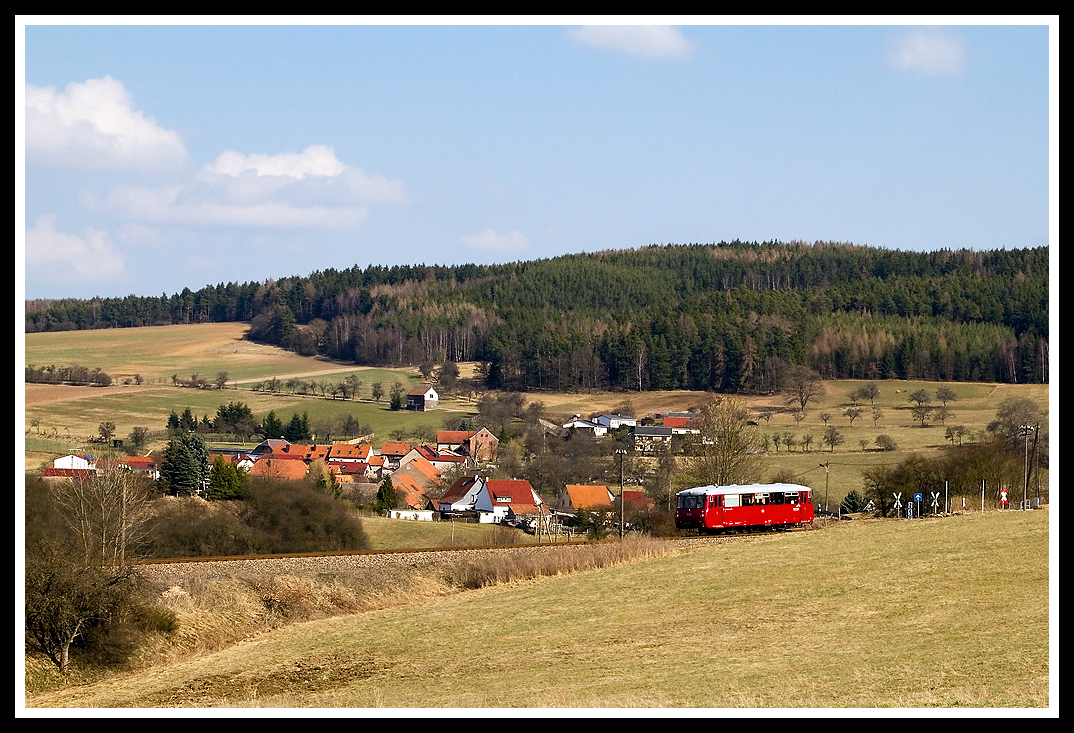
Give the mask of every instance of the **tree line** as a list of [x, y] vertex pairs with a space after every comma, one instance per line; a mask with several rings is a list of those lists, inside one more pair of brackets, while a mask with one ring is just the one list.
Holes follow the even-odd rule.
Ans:
[[47, 301], [27, 303], [27, 331], [236, 320], [250, 322], [248, 338], [310, 354], [372, 366], [479, 361], [488, 387], [502, 389], [686, 389], [749, 393], [779, 392], [790, 366], [805, 365], [827, 378], [951, 380], [1048, 383], [1048, 249], [905, 252], [841, 243], [732, 242], [706, 245], [672, 245], [574, 255], [501, 265], [375, 267], [334, 270], [261, 283], [219, 285], [166, 297]]

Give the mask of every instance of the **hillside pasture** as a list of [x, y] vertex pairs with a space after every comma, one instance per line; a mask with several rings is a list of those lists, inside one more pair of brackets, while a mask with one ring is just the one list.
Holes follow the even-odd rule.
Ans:
[[[26, 362], [40, 365], [77, 363], [105, 370], [117, 381], [108, 388], [41, 385], [26, 385], [26, 436], [66, 443], [68, 450], [83, 449], [104, 420], [116, 423], [116, 437], [125, 438], [135, 425], [161, 432], [148, 448], [159, 448], [169, 413], [189, 407], [197, 417], [214, 416], [219, 405], [232, 401], [245, 402], [259, 419], [272, 409], [284, 421], [294, 414], [308, 413], [312, 425], [336, 424], [349, 413], [359, 425], [371, 426], [379, 444], [397, 430], [440, 429], [447, 416], [476, 413], [475, 397], [443, 397], [439, 410], [426, 413], [389, 410], [387, 395], [377, 404], [370, 395], [373, 382], [381, 382], [386, 392], [396, 380], [408, 387], [422, 383], [416, 367], [392, 368], [347, 366], [243, 341], [246, 325], [231, 323], [27, 334]], [[1033, 384], [951, 383], [893, 380], [878, 381], [879, 397], [854, 405], [849, 395], [866, 380], [825, 381], [823, 395], [808, 405], [799, 424], [782, 394], [734, 396], [748, 407], [758, 435], [768, 437], [764, 481], [782, 472], [820, 492], [828, 487], [828, 506], [832, 510], [849, 490], [861, 490], [861, 471], [881, 463], [896, 464], [912, 454], [935, 459], [950, 442], [946, 428], [961, 425], [967, 429], [962, 441], [979, 440], [1005, 397], [1027, 397], [1041, 406], [1047, 420], [1050, 386]], [[639, 417], [696, 408], [715, 395], [703, 392], [593, 392], [525, 392], [525, 402], [541, 401], [549, 419], [596, 415], [623, 406]], [[357, 401], [288, 393], [285, 384], [291, 377], [339, 382], [352, 373], [362, 381]], [[912, 417], [910, 396], [920, 388], [929, 393], [934, 408], [941, 405], [935, 394], [940, 385], [953, 389], [956, 398], [946, 406], [951, 414], [941, 422], [934, 413], [923, 425]], [[220, 371], [229, 372], [228, 390], [199, 390], [172, 386], [171, 374], [185, 379], [196, 373], [211, 380]], [[283, 382], [282, 392], [252, 391], [256, 384], [275, 377]], [[822, 441], [827, 426], [838, 428], [843, 442], [833, 448]], [[26, 464], [33, 467], [50, 458], [48, 453], [33, 451], [27, 444]], [[121, 384], [123, 375], [141, 374], [147, 382], [142, 387]], [[891, 437], [898, 449], [882, 452], [875, 442], [879, 435]], [[462, 364], [459, 373], [465, 378], [474, 377], [475, 364]], [[854, 406], [862, 411], [852, 424], [845, 411]], [[793, 447], [783, 443], [787, 432], [793, 435]], [[873, 406], [883, 413], [874, 423]], [[806, 434], [814, 439], [808, 449], [804, 443]], [[821, 416], [825, 412], [831, 416], [826, 425]]]
[[294, 625], [255, 637], [226, 649], [96, 683], [31, 695], [28, 706], [104, 708], [634, 708], [731, 709], [1046, 708], [1059, 702], [1049, 698], [1049, 515], [1041, 512], [996, 512], [912, 521], [880, 520], [835, 523], [824, 529], [686, 549], [673, 556], [406, 602], [404, 606]]

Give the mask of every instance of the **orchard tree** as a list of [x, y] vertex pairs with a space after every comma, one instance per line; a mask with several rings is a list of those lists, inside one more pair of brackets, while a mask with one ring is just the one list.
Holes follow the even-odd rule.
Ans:
[[911, 412], [913, 419], [920, 422], [922, 428], [926, 426], [926, 422], [932, 413], [933, 412], [932, 408], [927, 405], [920, 405], [920, 404], [911, 408]]
[[149, 429], [146, 427], [133, 427], [127, 438], [135, 449], [140, 450], [144, 447], [148, 440], [149, 436]]
[[373, 382], [371, 388], [371, 393], [374, 400], [379, 403], [381, 399], [385, 394], [383, 386], [381, 382]]
[[936, 399], [938, 400], [946, 407], [948, 403], [956, 400], [957, 398], [953, 389], [947, 386], [940, 386], [936, 392]]
[[927, 390], [923, 389], [919, 389], [910, 394], [908, 401], [911, 402], [915, 402], [918, 407], [928, 406], [931, 402], [931, 398]]
[[893, 438], [886, 434], [884, 435], [878, 435], [875, 440], [875, 443], [881, 451], [893, 451], [897, 450], [897, 445]]
[[849, 418], [851, 427], [853, 425], [854, 420], [860, 416], [861, 412], [861, 408], [855, 407], [851, 407], [844, 411], [843, 415]]
[[116, 424], [110, 421], [106, 421], [99, 424], [98, 431], [101, 437], [104, 442], [110, 442], [116, 430]]
[[844, 442], [844, 437], [837, 427], [833, 426], [829, 426], [825, 431], [823, 437], [824, 444], [829, 446], [832, 452], [834, 452], [834, 448]]

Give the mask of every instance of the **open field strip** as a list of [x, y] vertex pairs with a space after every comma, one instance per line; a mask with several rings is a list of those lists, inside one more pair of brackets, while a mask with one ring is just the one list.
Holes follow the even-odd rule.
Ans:
[[91, 685], [33, 696], [27, 705], [99, 708], [197, 707], [430, 708], [556, 707], [579, 708], [1046, 708], [1049, 704], [1049, 518], [1047, 512], [997, 512], [913, 521], [877, 520], [838, 523], [823, 531], [789, 533], [746, 543], [706, 546], [664, 558], [483, 589], [394, 608], [291, 626], [209, 655]]
[[[220, 405], [230, 401], [245, 402], [259, 419], [272, 409], [285, 420], [292, 414], [307, 412], [312, 420], [336, 421], [350, 413], [359, 424], [372, 426], [379, 444], [393, 431], [418, 427], [441, 428], [446, 415], [477, 412], [475, 401], [448, 397], [435, 412], [389, 411], [386, 397], [378, 404], [370, 398], [372, 382], [381, 381], [387, 391], [396, 380], [408, 387], [421, 383], [417, 368], [348, 367], [243, 340], [246, 324], [228, 323], [26, 334], [26, 363], [61, 365], [75, 363], [101, 368], [115, 378], [140, 374], [154, 385], [122, 386], [103, 388], [38, 385], [26, 385], [26, 436], [67, 443], [67, 451], [84, 449], [103, 421], [115, 422], [117, 437], [126, 437], [135, 425], [163, 431], [169, 413], [190, 407], [196, 416], [213, 416]], [[862, 490], [861, 471], [882, 463], [895, 465], [911, 454], [936, 459], [950, 442], [946, 437], [947, 426], [964, 425], [971, 433], [965, 440], [978, 440], [1005, 397], [1029, 397], [1045, 411], [1049, 408], [1049, 384], [943, 383], [957, 395], [947, 407], [952, 414], [941, 423], [933, 417], [924, 428], [911, 417], [909, 395], [922, 388], [934, 397], [940, 383], [896, 380], [877, 381], [880, 394], [874, 403], [862, 403], [860, 416], [852, 421], [843, 413], [852, 405], [848, 395], [866, 380], [826, 381], [824, 395], [810, 404], [797, 424], [782, 395], [740, 395], [757, 424], [756, 431], [770, 439], [779, 434], [780, 444], [771, 442], [766, 454], [765, 480], [784, 470], [819, 493], [828, 488], [828, 509], [834, 509], [849, 490]], [[689, 410], [714, 396], [703, 392], [595, 392], [525, 394], [526, 401], [542, 401], [550, 417], [599, 414], [626, 404], [636, 415]], [[284, 381], [294, 375], [339, 381], [347, 374], [356, 374], [362, 381], [358, 400], [334, 400], [312, 395], [254, 392], [248, 387], [274, 376]], [[211, 379], [220, 371], [228, 371], [231, 390], [189, 390], [171, 386], [171, 374], [188, 379], [194, 372]], [[31, 469], [55, 457], [52, 452], [32, 450], [28, 444], [24, 460]], [[833, 450], [822, 442], [826, 426], [838, 427], [844, 441]], [[886, 453], [875, 449], [877, 435], [891, 436], [899, 448]], [[459, 375], [472, 378], [475, 364], [462, 364]], [[790, 432], [795, 443], [790, 449], [781, 441]], [[777, 409], [767, 420], [761, 414], [765, 407]], [[872, 416], [874, 406], [882, 413], [875, 421]], [[809, 449], [804, 444], [806, 435], [813, 436]], [[163, 447], [159, 440], [147, 448]]]

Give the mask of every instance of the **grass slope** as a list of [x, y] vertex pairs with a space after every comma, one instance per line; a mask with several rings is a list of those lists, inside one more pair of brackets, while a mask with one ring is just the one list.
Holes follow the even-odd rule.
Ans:
[[687, 550], [678, 556], [479, 590], [398, 608], [294, 625], [209, 655], [101, 683], [35, 696], [28, 705], [73, 707], [492, 708], [501, 707], [666, 708], [1041, 708], [1049, 706], [1048, 511], [977, 514], [919, 521], [878, 520], [837, 523], [828, 529]]

